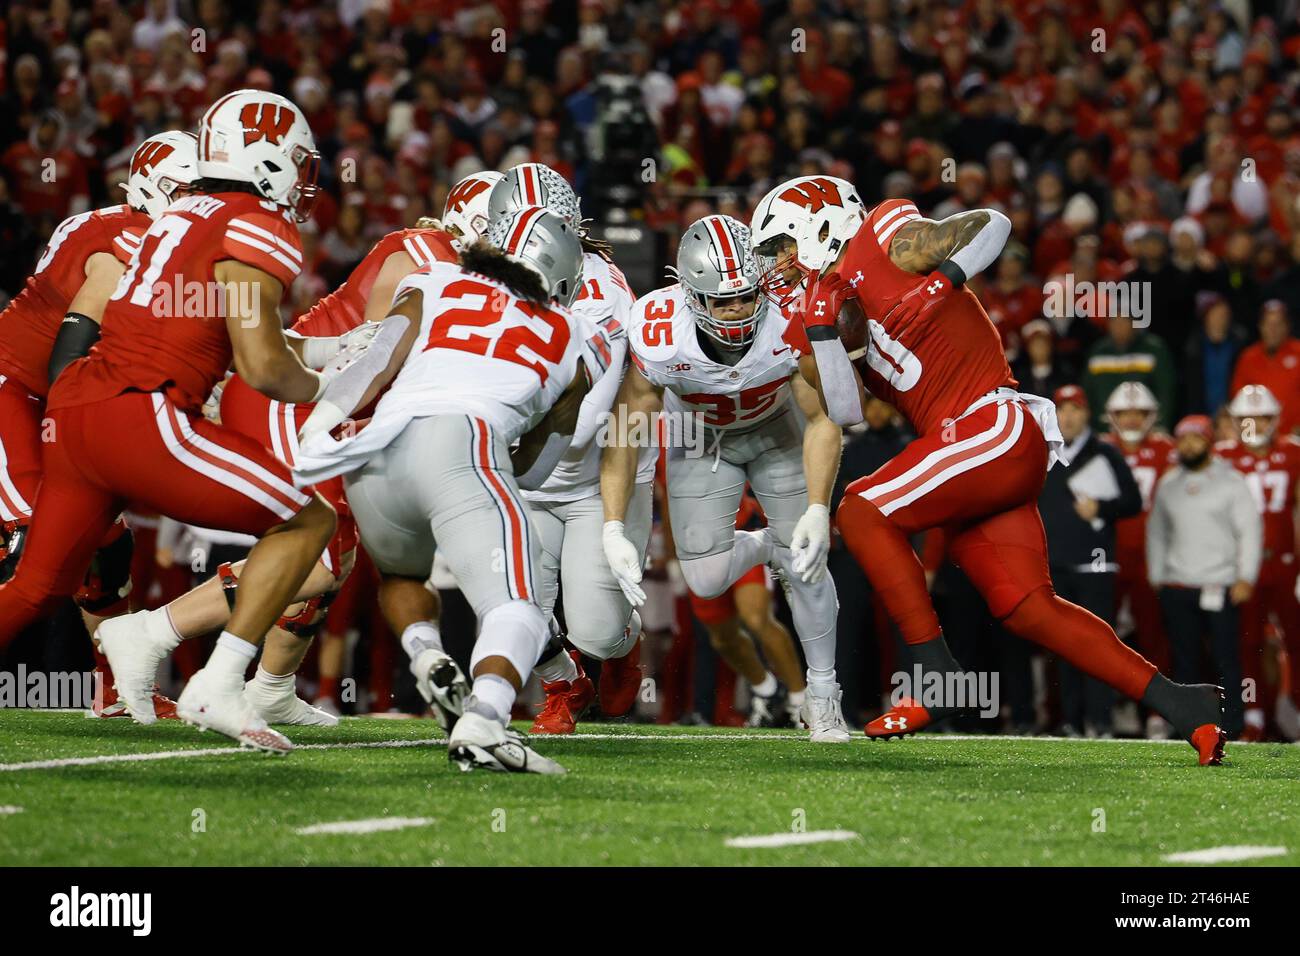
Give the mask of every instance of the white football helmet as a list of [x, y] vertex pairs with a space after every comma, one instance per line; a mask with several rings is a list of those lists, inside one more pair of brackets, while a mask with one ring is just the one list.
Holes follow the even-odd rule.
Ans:
[[200, 121], [198, 170], [201, 177], [251, 183], [259, 196], [292, 209], [298, 221], [306, 221], [318, 194], [317, 179], [320, 161], [312, 133], [301, 111], [291, 101], [275, 93], [248, 89], [227, 94], [210, 106]]
[[458, 182], [449, 191], [441, 220], [442, 226], [454, 235], [453, 244], [458, 248], [471, 244], [484, 236], [490, 221], [489, 198], [494, 186], [504, 178], [504, 174], [494, 171], [484, 171], [469, 175]]
[[177, 188], [191, 185], [199, 176], [197, 165], [197, 138], [192, 132], [168, 131], [146, 138], [133, 153], [127, 182], [119, 184], [125, 192], [129, 207], [146, 212], [152, 218], [157, 219], [170, 203]]
[[800, 177], [780, 184], [760, 200], [751, 218], [753, 248], [760, 261], [765, 286], [789, 287], [780, 274], [791, 265], [790, 251], [782, 248], [793, 241], [793, 263], [804, 275], [818, 275], [833, 263], [846, 243], [856, 234], [866, 217], [866, 210], [854, 186], [843, 179], [819, 175]]
[[576, 193], [562, 175], [544, 164], [524, 163], [511, 168], [493, 188], [489, 200], [489, 215], [492, 220], [532, 206], [541, 206], [561, 217], [573, 228], [578, 229], [581, 224], [580, 202]]
[[[1266, 447], [1270, 443], [1277, 426], [1277, 420], [1282, 410], [1279, 401], [1267, 387], [1260, 385], [1247, 385], [1236, 394], [1228, 406], [1228, 413], [1233, 418], [1243, 443], [1252, 448]], [[1244, 428], [1245, 419], [1251, 419], [1255, 424]]]
[[[729, 349], [740, 349], [750, 345], [770, 303], [760, 290], [758, 265], [750, 249], [749, 229], [734, 218], [720, 215], [709, 215], [693, 223], [686, 231], [679, 245], [675, 273], [683, 288], [687, 304], [698, 327], [717, 342]], [[749, 314], [732, 318], [719, 318], [713, 314], [714, 306], [740, 299], [740, 312], [745, 312], [743, 306], [750, 306]]]
[[[1126, 381], [1121, 383], [1112, 391], [1105, 404], [1105, 412], [1112, 429], [1126, 443], [1131, 445], [1140, 443], [1155, 425], [1159, 409], [1158, 402], [1151, 390], [1143, 383], [1136, 381]], [[1138, 429], [1122, 429], [1118, 422], [1118, 414], [1126, 411], [1139, 411], [1145, 414], [1142, 426]]]
[[492, 220], [485, 241], [503, 251], [506, 257], [527, 267], [540, 277], [549, 295], [567, 308], [574, 302], [582, 285], [584, 255], [577, 230], [560, 216], [545, 208], [530, 206]]

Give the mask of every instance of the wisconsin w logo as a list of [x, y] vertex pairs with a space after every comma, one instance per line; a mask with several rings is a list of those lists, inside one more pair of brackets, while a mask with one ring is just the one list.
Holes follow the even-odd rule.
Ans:
[[828, 179], [819, 177], [806, 180], [782, 192], [777, 198], [807, 208], [811, 213], [816, 213], [826, 206], [843, 206], [837, 187]]
[[467, 203], [480, 193], [491, 188], [491, 184], [485, 180], [477, 179], [470, 179], [457, 184], [448, 195], [446, 204], [447, 208], [458, 212], [464, 209]]
[[130, 171], [132, 175], [139, 174], [148, 175], [153, 166], [174, 152], [174, 146], [161, 142], [153, 142], [146, 144], [136, 151], [131, 162]]
[[293, 111], [285, 109], [278, 105], [266, 103], [251, 103], [244, 106], [240, 113], [240, 121], [243, 128], [245, 146], [264, 140], [277, 144], [281, 142], [292, 126], [295, 118]]

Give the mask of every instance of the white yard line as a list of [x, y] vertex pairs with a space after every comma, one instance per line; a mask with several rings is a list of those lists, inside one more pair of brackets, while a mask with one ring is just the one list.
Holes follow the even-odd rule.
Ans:
[[321, 823], [296, 829], [297, 835], [365, 834], [426, 826], [435, 822], [432, 818], [383, 817], [370, 819]]
[[8, 805], [0, 805], [0, 816], [13, 815], [23, 812], [23, 807]]
[[[100, 755], [0, 764], [0, 773], [124, 763], [230, 755], [254, 752], [233, 746], [215, 747], [126, 754]], [[556, 740], [590, 740], [657, 741], [683, 743], [705, 741], [725, 741], [750, 743], [775, 742], [808, 742], [803, 733], [761, 734], [683, 733], [648, 734], [644, 733], [576, 733]], [[1153, 741], [1126, 738], [1105, 740], [1093, 740], [1037, 736], [936, 734], [926, 734], [922, 739], [932, 742], [984, 741], [995, 742], [1025, 741], [1082, 744], [1174, 744], [1186, 746], [1184, 741]], [[302, 751], [345, 750], [445, 746], [445, 738], [417, 740], [409, 739], [296, 745], [295, 750]], [[854, 733], [855, 738], [863, 739], [862, 733]], [[1233, 743], [1233, 748], [1248, 745]], [[886, 741], [906, 745], [906, 742]]]
[[1178, 863], [1202, 863], [1206, 864], [1241, 861], [1252, 859], [1274, 857], [1286, 855], [1288, 851], [1287, 847], [1273, 846], [1228, 845], [1199, 850], [1174, 853], [1161, 857], [1165, 862]]
[[725, 842], [726, 846], [736, 848], [773, 848], [829, 842], [838, 842], [859, 839], [860, 835], [856, 832], [844, 830], [822, 830], [818, 831], [778, 833], [766, 835], [729, 838]]

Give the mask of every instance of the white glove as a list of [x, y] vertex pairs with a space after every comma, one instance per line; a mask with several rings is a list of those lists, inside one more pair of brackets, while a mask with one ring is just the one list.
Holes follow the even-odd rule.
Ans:
[[368, 346], [379, 331], [380, 323], [366, 322], [337, 337], [304, 337], [303, 354], [304, 364], [313, 369], [321, 369], [332, 362], [343, 353], [347, 353], [353, 357]]
[[634, 608], [642, 606], [645, 601], [645, 594], [640, 585], [642, 578], [641, 555], [636, 547], [625, 535], [623, 521], [606, 521], [603, 526], [602, 541], [607, 562], [627, 600]]
[[829, 511], [825, 505], [814, 504], [809, 506], [796, 525], [791, 540], [791, 548], [793, 556], [792, 567], [804, 583], [812, 584], [818, 582], [826, 572], [830, 541]]

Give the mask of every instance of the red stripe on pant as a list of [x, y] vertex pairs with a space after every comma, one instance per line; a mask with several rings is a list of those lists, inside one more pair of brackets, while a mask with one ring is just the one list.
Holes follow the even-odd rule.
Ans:
[[526, 578], [526, 563], [530, 558], [524, 545], [524, 536], [521, 517], [507, 489], [500, 481], [493, 470], [489, 453], [490, 436], [487, 424], [482, 419], [473, 419], [476, 431], [476, 439], [479, 468], [489, 486], [498, 499], [509, 525], [509, 573], [517, 599], [530, 600]]

